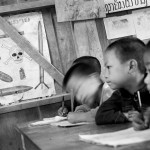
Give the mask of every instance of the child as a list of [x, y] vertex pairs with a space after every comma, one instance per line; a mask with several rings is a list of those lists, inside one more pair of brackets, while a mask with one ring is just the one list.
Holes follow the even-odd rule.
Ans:
[[143, 53], [145, 49], [145, 44], [140, 40], [136, 38], [131, 38], [128, 37], [117, 40], [108, 46], [105, 52], [104, 58], [106, 70], [105, 75], [107, 84], [113, 89], [116, 90], [108, 100], [102, 104], [97, 112], [95, 119], [97, 125], [103, 124], [122, 123], [130, 121], [132, 121], [133, 117], [139, 113], [141, 109], [139, 105], [137, 91], [139, 91], [142, 103], [143, 108], [150, 106], [150, 95], [146, 88], [145, 84], [144, 83], [145, 71], [143, 59]]
[[[100, 78], [100, 75], [101, 69], [99, 61], [94, 57], [90, 56], [84, 56], [77, 59], [73, 62], [73, 64], [69, 70], [66, 74], [63, 83], [64, 89], [69, 92], [70, 92], [72, 88], [75, 98], [76, 106], [75, 112], [70, 112], [68, 115], [68, 121], [72, 123], [82, 122], [83, 121], [87, 121], [91, 122], [95, 121], [95, 118], [96, 112], [100, 103], [100, 100], [103, 82], [102, 81]], [[109, 91], [105, 96], [102, 101], [106, 100], [109, 95], [110, 95], [112, 91], [105, 83], [105, 89], [110, 89], [107, 91]]]
[[[134, 116], [133, 121], [133, 126], [135, 130], [142, 130], [150, 127], [150, 107], [143, 113], [145, 114], [138, 114]], [[150, 92], [150, 41], [149, 41], [146, 47], [146, 51], [145, 51], [143, 59], [144, 59], [144, 62], [146, 69], [147, 74], [144, 81], [146, 83], [148, 91]]]

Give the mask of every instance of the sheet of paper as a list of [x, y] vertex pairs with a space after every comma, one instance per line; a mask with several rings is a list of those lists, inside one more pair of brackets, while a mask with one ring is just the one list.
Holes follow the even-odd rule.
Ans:
[[141, 39], [142, 40], [146, 39], [150, 39], [150, 9], [142, 9], [144, 10], [137, 11], [133, 11], [133, 18], [135, 26], [136, 33], [137, 37]]
[[136, 131], [132, 128], [129, 128], [127, 129], [115, 132], [99, 134], [89, 135], [79, 135], [80, 140], [91, 143], [93, 143], [101, 145], [105, 145], [114, 146], [125, 145], [137, 143], [141, 142], [148, 141], [150, 140], [150, 129], [145, 130], [141, 131]]
[[135, 35], [134, 23], [132, 17], [132, 15], [123, 15], [125, 16], [114, 17], [104, 18], [104, 23], [107, 36], [107, 39], [112, 39], [128, 36]]
[[[3, 89], [8, 88], [10, 88], [9, 91], [14, 91], [14, 88], [16, 92], [13, 94], [0, 97], [0, 102], [3, 106], [4, 105], [11, 103], [16, 102], [19, 100], [27, 100], [35, 98], [50, 96], [55, 93], [54, 81], [52, 77], [39, 66], [28, 54], [18, 47], [18, 45], [6, 34], [0, 29], [0, 51], [1, 49], [0, 62], [1, 72], [5, 73], [4, 78], [9, 79], [8, 81], [0, 80], [1, 84], [0, 85], [0, 89], [6, 91]], [[25, 39], [29, 41], [32, 46], [39, 52], [41, 49], [41, 53], [47, 60], [47, 61], [51, 62], [49, 50], [47, 40], [42, 14], [41, 12], [29, 12], [31, 13], [26, 13], [8, 16], [4, 17]], [[29, 86], [33, 88], [29, 90], [28, 91], [24, 90], [24, 86]], [[18, 89], [15, 89], [15, 85], [16, 86], [20, 86]], [[20, 93], [17, 91], [22, 91], [21, 90], [25, 92]], [[39, 39], [42, 39], [40, 44]], [[42, 78], [42, 83], [41, 81]]]
[[66, 118], [68, 117], [54, 116], [56, 117], [49, 118], [45, 118], [41, 121], [37, 121], [29, 124], [29, 126], [38, 126], [45, 125], [49, 124], [54, 123], [68, 119]]
[[51, 123], [51, 125], [61, 127], [69, 127], [78, 126], [82, 125], [89, 124], [89, 122], [85, 122], [75, 123], [70, 123], [70, 122], [66, 120], [64, 121], [53, 123]]

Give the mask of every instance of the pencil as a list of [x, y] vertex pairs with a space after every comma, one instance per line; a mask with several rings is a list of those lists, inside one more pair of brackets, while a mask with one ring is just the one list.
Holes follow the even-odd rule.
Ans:
[[64, 95], [62, 98], [62, 111], [64, 108]]
[[138, 90], [137, 93], [139, 102], [140, 110], [142, 108], [141, 97], [140, 96], [140, 92]]
[[73, 113], [74, 109], [74, 96], [72, 88], [71, 90], [71, 110]]

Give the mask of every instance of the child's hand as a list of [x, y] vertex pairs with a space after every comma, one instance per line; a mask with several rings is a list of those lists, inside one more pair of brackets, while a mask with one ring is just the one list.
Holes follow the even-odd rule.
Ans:
[[128, 120], [128, 121], [132, 121], [134, 116], [139, 114], [139, 112], [137, 111], [131, 110], [133, 111], [126, 112], [128, 113], [123, 113]]
[[86, 104], [82, 104], [84, 105], [77, 106], [75, 110], [75, 112], [85, 112], [90, 111], [89, 105], [88, 107]]
[[144, 121], [145, 119], [144, 123], [145, 121], [145, 127], [146, 125], [149, 129], [150, 125], [150, 107], [148, 107], [144, 114]]
[[143, 118], [143, 115], [139, 113], [138, 113], [134, 114], [134, 116], [132, 118], [132, 123], [134, 130], [142, 130], [147, 129], [147, 124], [146, 126]]
[[132, 110], [128, 112], [128, 119], [129, 121], [133, 121], [134, 116], [137, 116], [141, 114], [137, 111], [133, 110]]
[[65, 107], [60, 107], [58, 110], [58, 115], [61, 116], [66, 117], [68, 113], [68, 109]]
[[71, 123], [76, 123], [75, 119], [76, 121], [76, 117], [79, 117], [77, 116], [76, 115], [74, 112], [69, 112], [67, 116], [68, 121]]

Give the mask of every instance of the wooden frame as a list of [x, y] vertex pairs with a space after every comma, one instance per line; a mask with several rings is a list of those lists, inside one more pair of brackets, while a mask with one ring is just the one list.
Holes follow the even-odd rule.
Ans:
[[[51, 64], [37, 51], [36, 50], [24, 37], [20, 35], [16, 29], [12, 26], [4, 19], [1, 16], [0, 18], [0, 27], [15, 43], [23, 50], [35, 61], [49, 74], [54, 78], [59, 85], [62, 85], [62, 80], [63, 82], [64, 75], [60, 72]], [[16, 4], [15, 3], [14, 7], [11, 5], [12, 8], [7, 12], [7, 11], [4, 12], [5, 9], [8, 10], [10, 6], [0, 6], [4, 8], [2, 9], [0, 9], [1, 11], [0, 13], [7, 13], [19, 11], [28, 10], [35, 8], [39, 8], [46, 7], [54, 5], [54, 0], [45, 0], [41, 1], [31, 2]], [[18, 7], [19, 6], [21, 7]]]
[[30, 10], [35, 9], [43, 8], [45, 7], [54, 6], [55, 4], [55, 0], [41, 0], [43, 1], [28, 2], [21, 3], [8, 5], [4, 6], [0, 6], [0, 14], [6, 14], [16, 12], [21, 12]]
[[4, 106], [0, 108], [0, 114], [8, 113], [10, 112], [17, 111], [25, 109], [34, 108], [32, 107], [37, 107], [50, 104], [62, 102], [63, 96], [65, 101], [68, 100], [70, 100], [71, 96], [71, 94], [69, 93], [63, 93], [65, 94], [61, 94], [54, 96], [41, 99], [42, 98], [38, 99], [36, 99], [29, 101], [31, 100], [23, 101], [20, 103], [15, 103], [9, 106]]

